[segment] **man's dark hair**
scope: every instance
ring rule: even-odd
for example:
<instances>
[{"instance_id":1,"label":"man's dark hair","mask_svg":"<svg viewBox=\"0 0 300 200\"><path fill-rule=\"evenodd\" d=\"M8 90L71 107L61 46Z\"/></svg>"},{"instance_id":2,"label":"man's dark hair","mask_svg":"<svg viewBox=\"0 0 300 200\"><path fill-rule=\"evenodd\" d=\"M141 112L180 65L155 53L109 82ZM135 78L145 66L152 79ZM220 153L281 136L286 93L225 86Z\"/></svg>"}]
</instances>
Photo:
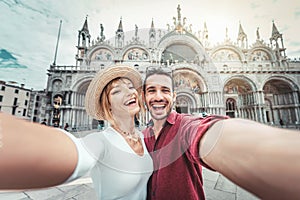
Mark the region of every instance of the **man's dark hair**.
<instances>
[{"instance_id":1,"label":"man's dark hair","mask_svg":"<svg viewBox=\"0 0 300 200\"><path fill-rule=\"evenodd\" d=\"M143 90L145 94L146 90L145 92L146 88L146 82L149 77L153 75L162 75L166 76L170 78L172 82L172 89L174 92L174 83L172 74L172 70L170 70L170 68L165 67L149 66L146 70L146 74L143 85Z\"/></svg>"}]
</instances>

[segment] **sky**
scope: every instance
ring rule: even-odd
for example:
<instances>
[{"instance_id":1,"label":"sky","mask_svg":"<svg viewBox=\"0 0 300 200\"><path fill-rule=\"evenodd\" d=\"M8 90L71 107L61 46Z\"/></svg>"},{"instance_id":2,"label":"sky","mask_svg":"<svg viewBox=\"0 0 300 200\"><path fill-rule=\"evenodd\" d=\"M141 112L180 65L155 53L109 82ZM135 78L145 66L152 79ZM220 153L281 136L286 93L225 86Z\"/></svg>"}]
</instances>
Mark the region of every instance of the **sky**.
<instances>
[{"instance_id":1,"label":"sky","mask_svg":"<svg viewBox=\"0 0 300 200\"><path fill-rule=\"evenodd\" d=\"M227 27L229 39L236 42L240 22L247 36L249 45L256 41L256 30L259 26L260 37L268 44L272 29L272 21L274 21L279 31L283 36L287 56L291 58L300 58L300 0L294 0L209 0L162 0L153 0L149 1L141 0L26 0L0 0L0 80L17 82L17 84L25 84L25 88L37 90L42 90L46 88L47 76L47 70L54 61L55 52L60 22L62 20L56 60L56 65L75 65L76 45L78 41L78 32L82 27L86 16L88 20L89 29L92 39L96 39L100 34L100 24L104 25L104 34L106 38L113 38L121 17L123 24L123 28L125 32L134 30L136 24L140 29L149 28L153 19L155 28L162 29L167 29L167 24L173 24L172 18L177 16L177 7L180 3L181 11L181 16L187 18L187 24L192 24L193 33L202 30L205 22L208 29L210 43L215 44L224 42Z\"/></svg>"}]
</instances>

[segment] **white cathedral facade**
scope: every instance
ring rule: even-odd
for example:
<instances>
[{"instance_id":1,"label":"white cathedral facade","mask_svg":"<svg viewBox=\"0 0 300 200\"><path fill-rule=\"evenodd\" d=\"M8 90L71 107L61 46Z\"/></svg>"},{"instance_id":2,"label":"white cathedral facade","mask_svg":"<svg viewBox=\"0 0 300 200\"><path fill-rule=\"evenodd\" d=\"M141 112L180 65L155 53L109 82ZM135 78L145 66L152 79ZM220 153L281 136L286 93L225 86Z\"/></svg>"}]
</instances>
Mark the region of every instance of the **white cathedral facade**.
<instances>
[{"instance_id":1,"label":"white cathedral facade","mask_svg":"<svg viewBox=\"0 0 300 200\"><path fill-rule=\"evenodd\" d=\"M248 44L247 34L243 31L242 24L239 25L236 41L232 41L226 34L223 43L213 45L209 39L209 31L205 23L201 34L195 34L186 23L186 18L181 17L180 4L177 9L177 17L173 17L173 25L168 25L166 30L155 29L153 19L146 34L142 35L137 26L131 33L131 36L127 36L123 29L122 18L116 30L114 40L106 40L103 32L104 28L101 23L99 36L93 41L89 32L87 18L79 31L75 66L60 66L53 64L48 71L47 94L49 98L47 109L47 116L51 120L50 124L56 126L63 126L66 122L75 130L89 129L97 127L98 121L94 120L86 114L84 106L85 93L90 82L97 72L113 65L119 64L133 66L144 76L147 66L157 65L173 70L175 88L177 95L175 108L178 112L194 114L205 112L212 114L218 114L249 119L272 125L278 126L281 119L287 128L300 128L300 62L292 61L287 58L283 37L273 21L272 33L267 44L261 37L257 28L256 40L252 44ZM149 115L140 120L144 125L149 119Z\"/></svg>"}]
</instances>

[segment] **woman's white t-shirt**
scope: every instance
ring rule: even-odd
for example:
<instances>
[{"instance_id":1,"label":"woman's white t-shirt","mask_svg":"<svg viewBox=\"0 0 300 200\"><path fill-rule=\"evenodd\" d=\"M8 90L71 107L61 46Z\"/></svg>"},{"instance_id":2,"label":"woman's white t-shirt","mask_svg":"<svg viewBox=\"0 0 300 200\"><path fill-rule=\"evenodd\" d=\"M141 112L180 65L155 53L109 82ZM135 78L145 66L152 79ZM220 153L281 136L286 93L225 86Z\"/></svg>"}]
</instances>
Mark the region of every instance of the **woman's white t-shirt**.
<instances>
[{"instance_id":1,"label":"woman's white t-shirt","mask_svg":"<svg viewBox=\"0 0 300 200\"><path fill-rule=\"evenodd\" d=\"M153 170L153 165L152 160L148 152L143 139L143 134L139 132L144 150L144 154L140 156L135 153L123 137L110 126L106 130L89 134L83 138L75 138L72 134L67 133L76 145L78 152L78 161L77 166L71 177L66 181L69 182L84 175L88 172L90 172L94 187L99 199L122 199L135 200L146 199L147 187L147 182Z\"/></svg>"}]
</instances>

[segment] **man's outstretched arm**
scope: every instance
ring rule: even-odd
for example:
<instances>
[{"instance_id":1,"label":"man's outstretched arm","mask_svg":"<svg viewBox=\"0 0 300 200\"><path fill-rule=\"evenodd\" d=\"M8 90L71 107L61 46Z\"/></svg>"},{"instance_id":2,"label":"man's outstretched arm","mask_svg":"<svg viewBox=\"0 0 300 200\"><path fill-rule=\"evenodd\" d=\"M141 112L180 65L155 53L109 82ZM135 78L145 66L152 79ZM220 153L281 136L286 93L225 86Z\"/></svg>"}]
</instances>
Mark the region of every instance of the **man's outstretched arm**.
<instances>
[{"instance_id":1,"label":"man's outstretched arm","mask_svg":"<svg viewBox=\"0 0 300 200\"><path fill-rule=\"evenodd\" d=\"M263 199L284 199L288 197L290 199L300 199L300 132L286 129L276 128L249 120L239 119L220 120L210 128L201 140L199 150L201 159L208 165L228 178L233 182Z\"/></svg>"}]
</instances>

